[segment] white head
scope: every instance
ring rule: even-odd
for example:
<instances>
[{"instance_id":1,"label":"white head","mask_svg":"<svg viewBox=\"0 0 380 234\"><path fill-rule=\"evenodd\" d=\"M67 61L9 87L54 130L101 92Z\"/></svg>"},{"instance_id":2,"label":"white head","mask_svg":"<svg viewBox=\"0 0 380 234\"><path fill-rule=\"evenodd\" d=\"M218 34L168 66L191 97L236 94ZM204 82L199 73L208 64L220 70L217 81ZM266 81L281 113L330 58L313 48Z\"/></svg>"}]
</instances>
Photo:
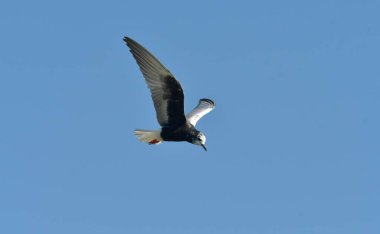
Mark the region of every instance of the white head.
<instances>
[{"instance_id":1,"label":"white head","mask_svg":"<svg viewBox=\"0 0 380 234\"><path fill-rule=\"evenodd\" d=\"M205 146L206 139L205 135L201 132L197 132L199 133L192 139L192 144L198 145L202 146L207 152L207 148Z\"/></svg>"}]
</instances>

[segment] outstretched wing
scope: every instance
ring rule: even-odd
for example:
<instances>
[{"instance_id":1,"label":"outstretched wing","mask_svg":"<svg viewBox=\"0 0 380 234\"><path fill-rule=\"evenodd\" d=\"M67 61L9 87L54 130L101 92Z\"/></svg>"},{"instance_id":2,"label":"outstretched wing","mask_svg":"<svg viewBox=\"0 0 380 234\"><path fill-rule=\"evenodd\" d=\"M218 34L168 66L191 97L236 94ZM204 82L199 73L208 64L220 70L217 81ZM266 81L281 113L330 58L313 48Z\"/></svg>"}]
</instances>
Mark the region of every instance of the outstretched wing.
<instances>
[{"instance_id":1,"label":"outstretched wing","mask_svg":"<svg viewBox=\"0 0 380 234\"><path fill-rule=\"evenodd\" d=\"M137 63L151 92L158 121L161 126L177 126L185 123L186 119L184 113L184 95L180 84L168 70L146 49L131 38L125 37L124 40L129 48Z\"/></svg>"},{"instance_id":2,"label":"outstretched wing","mask_svg":"<svg viewBox=\"0 0 380 234\"><path fill-rule=\"evenodd\" d=\"M215 104L212 100L208 99L200 99L199 104L189 113L186 116L187 121L193 125L194 127L200 118L201 120L201 118L215 108Z\"/></svg>"}]
</instances>

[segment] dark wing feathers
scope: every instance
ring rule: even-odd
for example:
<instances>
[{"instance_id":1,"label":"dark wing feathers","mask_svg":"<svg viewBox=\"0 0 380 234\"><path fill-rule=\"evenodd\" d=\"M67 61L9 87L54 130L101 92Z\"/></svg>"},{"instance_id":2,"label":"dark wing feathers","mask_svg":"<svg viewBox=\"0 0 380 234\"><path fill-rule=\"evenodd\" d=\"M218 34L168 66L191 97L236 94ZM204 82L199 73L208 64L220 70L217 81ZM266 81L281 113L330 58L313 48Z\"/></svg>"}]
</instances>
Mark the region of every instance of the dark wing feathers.
<instances>
[{"instance_id":1,"label":"dark wing feathers","mask_svg":"<svg viewBox=\"0 0 380 234\"><path fill-rule=\"evenodd\" d=\"M186 123L186 118L184 114L184 95L180 84L174 77L167 68L166 68L148 51L142 46L130 38L125 37L124 40L129 48L137 63L150 89L158 121L161 126L177 126Z\"/></svg>"},{"instance_id":2,"label":"dark wing feathers","mask_svg":"<svg viewBox=\"0 0 380 234\"><path fill-rule=\"evenodd\" d=\"M186 120L184 113L184 96L183 91L180 84L179 83L173 76L164 78L165 82L165 86L163 98L166 102L167 108L167 113L169 121L169 125L171 126L183 124L187 121Z\"/></svg>"}]
</instances>

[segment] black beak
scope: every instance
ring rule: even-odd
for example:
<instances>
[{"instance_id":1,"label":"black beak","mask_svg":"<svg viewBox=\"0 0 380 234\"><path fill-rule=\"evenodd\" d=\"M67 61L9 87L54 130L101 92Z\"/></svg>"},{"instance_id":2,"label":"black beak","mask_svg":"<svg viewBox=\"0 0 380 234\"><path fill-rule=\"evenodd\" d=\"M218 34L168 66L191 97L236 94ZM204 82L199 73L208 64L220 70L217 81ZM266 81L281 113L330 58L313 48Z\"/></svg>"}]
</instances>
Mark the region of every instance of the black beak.
<instances>
[{"instance_id":1,"label":"black beak","mask_svg":"<svg viewBox=\"0 0 380 234\"><path fill-rule=\"evenodd\" d=\"M205 149L203 150L207 151L207 149L205 145L203 144L200 145Z\"/></svg>"}]
</instances>

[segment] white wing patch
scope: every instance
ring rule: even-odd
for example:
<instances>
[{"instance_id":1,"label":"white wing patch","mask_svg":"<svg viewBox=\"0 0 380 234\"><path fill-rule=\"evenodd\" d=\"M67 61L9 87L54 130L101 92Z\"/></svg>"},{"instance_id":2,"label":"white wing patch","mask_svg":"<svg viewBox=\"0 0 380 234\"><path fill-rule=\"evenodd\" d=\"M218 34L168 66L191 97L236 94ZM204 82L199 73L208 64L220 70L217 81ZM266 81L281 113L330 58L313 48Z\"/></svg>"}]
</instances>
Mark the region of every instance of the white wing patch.
<instances>
[{"instance_id":1,"label":"white wing patch","mask_svg":"<svg viewBox=\"0 0 380 234\"><path fill-rule=\"evenodd\" d=\"M198 121L205 115L215 108L215 104L212 100L208 99L200 99L199 104L189 113L186 116L187 121L193 125L194 127Z\"/></svg>"}]
</instances>

